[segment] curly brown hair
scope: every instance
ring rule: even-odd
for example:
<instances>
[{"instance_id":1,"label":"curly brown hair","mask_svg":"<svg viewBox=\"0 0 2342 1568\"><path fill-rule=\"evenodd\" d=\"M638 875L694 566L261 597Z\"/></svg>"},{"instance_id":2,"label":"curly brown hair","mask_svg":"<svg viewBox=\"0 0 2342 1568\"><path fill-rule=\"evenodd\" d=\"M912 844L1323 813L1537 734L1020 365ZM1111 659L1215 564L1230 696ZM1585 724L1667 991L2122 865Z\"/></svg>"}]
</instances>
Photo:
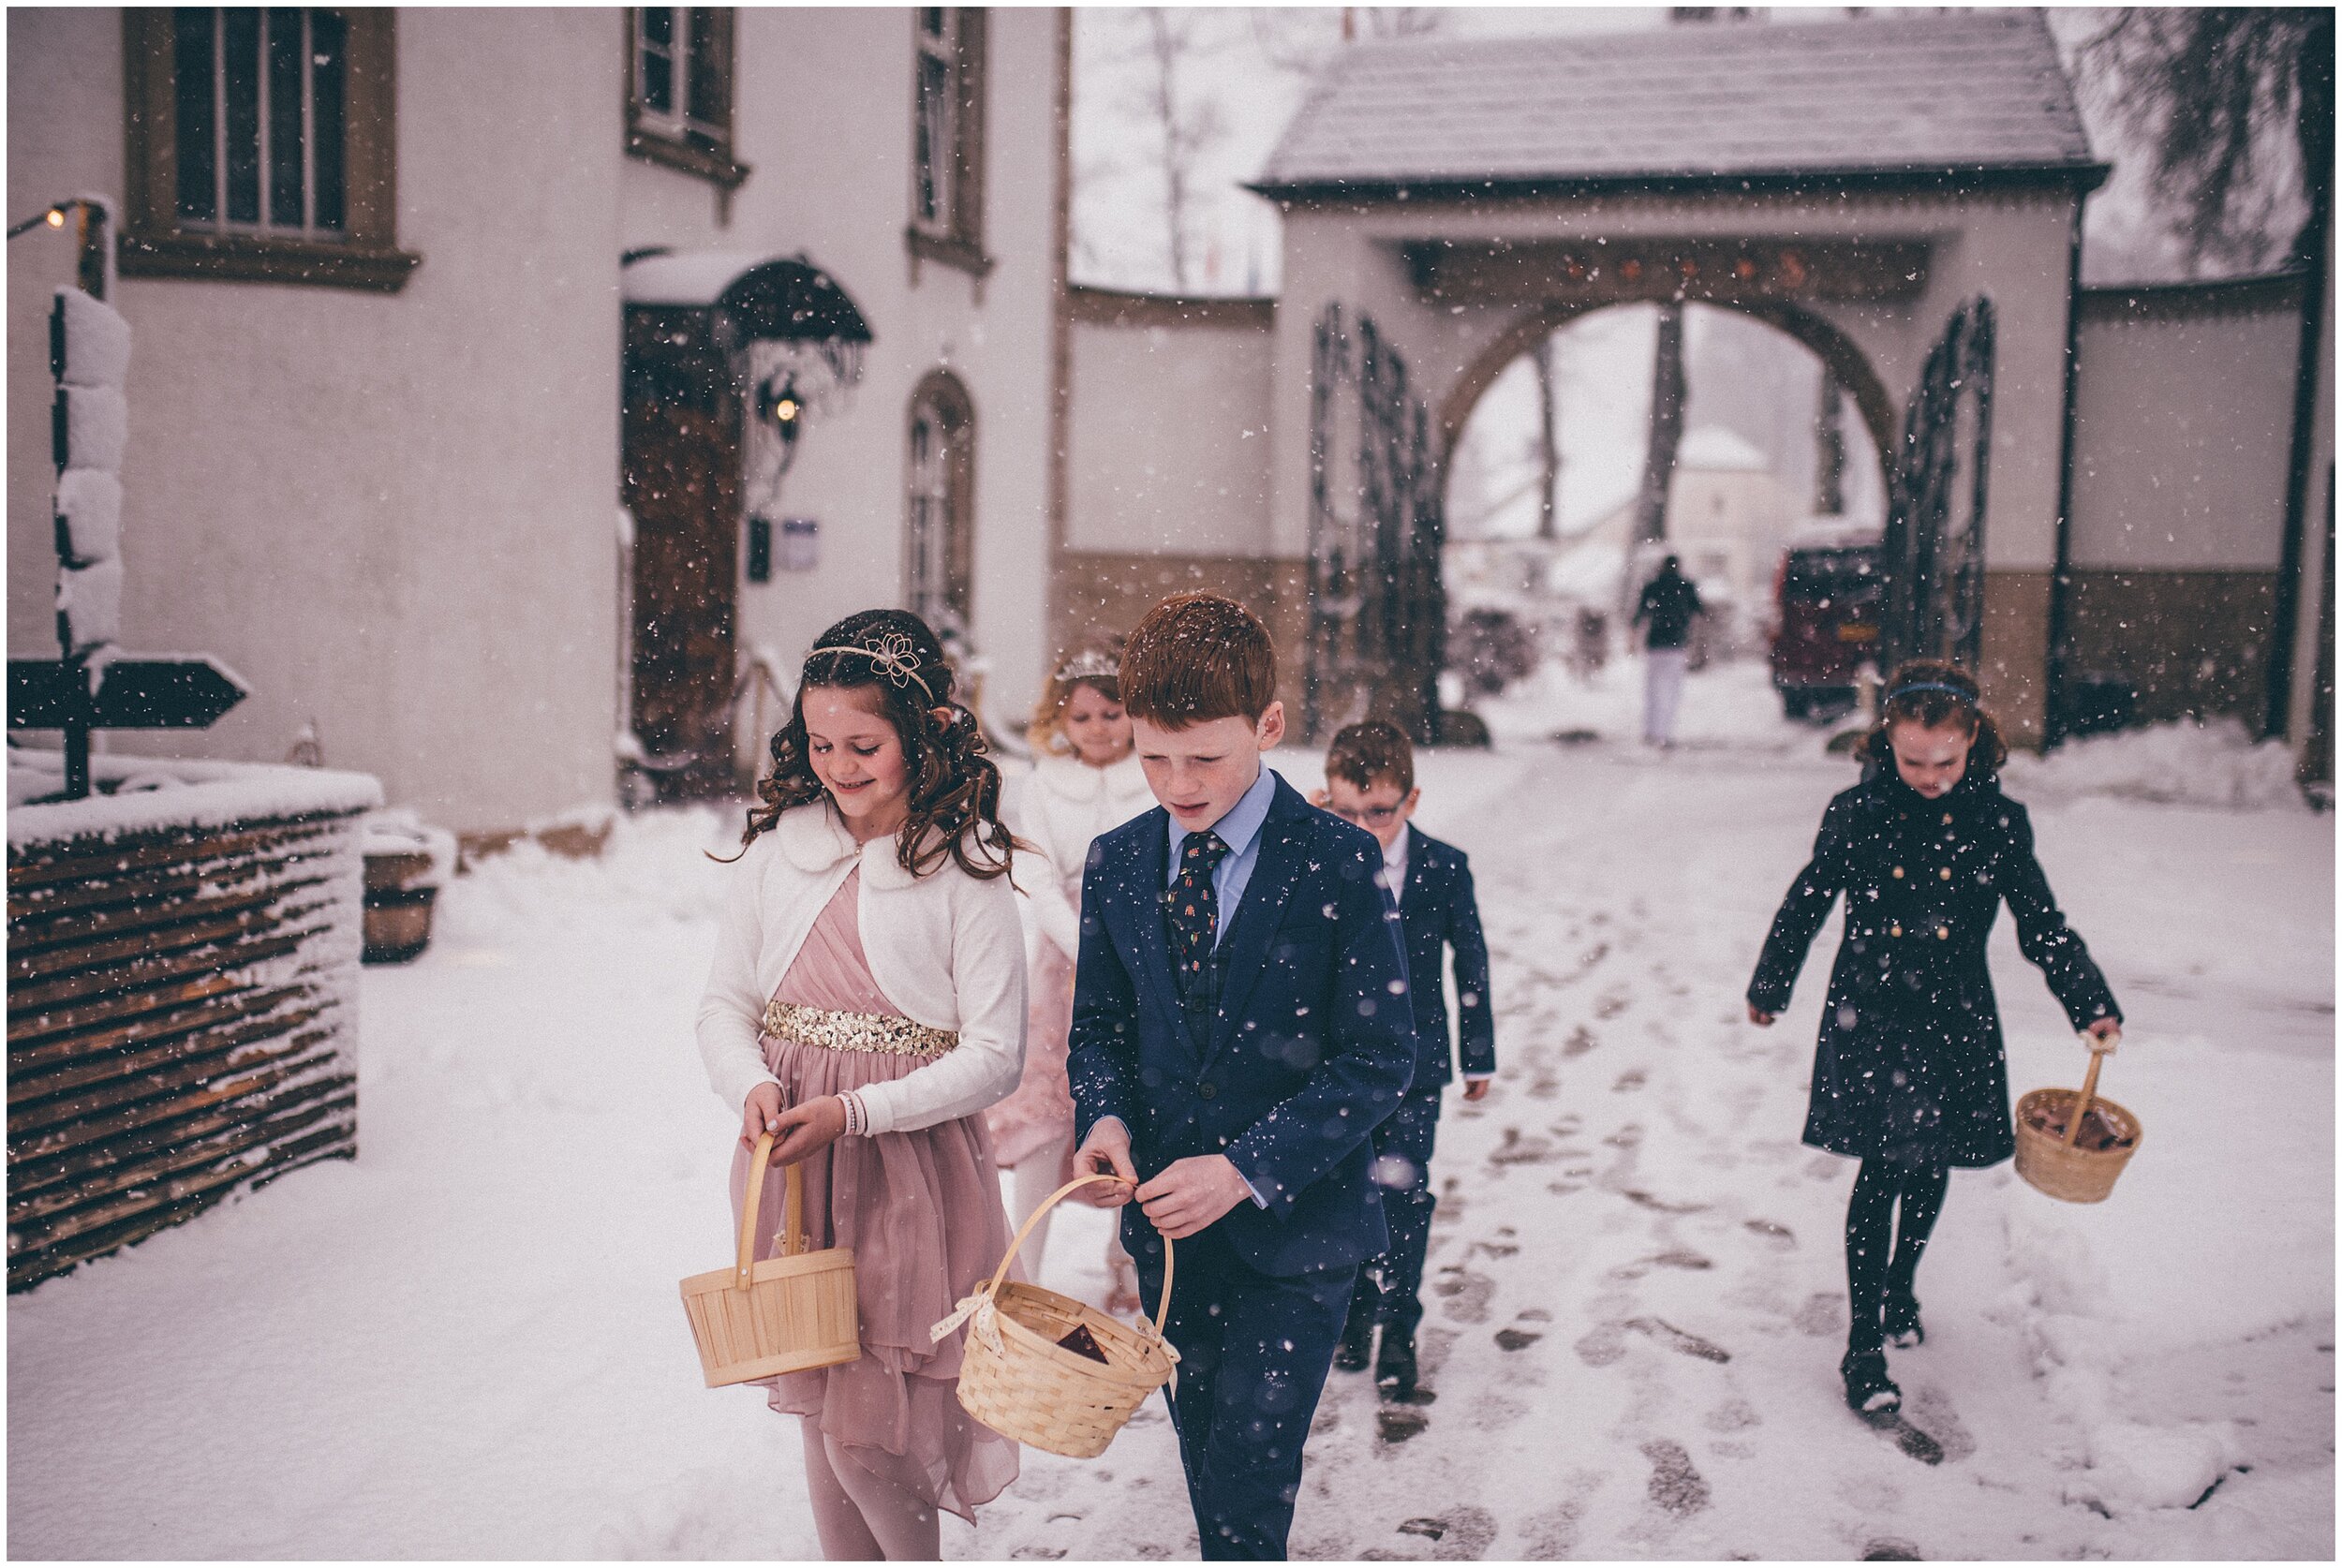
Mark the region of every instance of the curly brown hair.
<instances>
[{"instance_id":1,"label":"curly brown hair","mask_svg":"<svg viewBox=\"0 0 2342 1568\"><path fill-rule=\"evenodd\" d=\"M949 858L976 880L987 880L1009 874L1017 842L1000 818L1001 780L972 712L953 700L954 676L935 632L915 614L892 609L861 611L821 633L806 661L789 720L769 741L771 770L757 784L761 805L749 808L741 852L791 808L823 799L826 791L810 763L802 701L807 688L874 689L906 755L908 816L897 836L897 860L913 877L928 874Z\"/></svg>"},{"instance_id":2,"label":"curly brown hair","mask_svg":"<svg viewBox=\"0 0 2342 1568\"><path fill-rule=\"evenodd\" d=\"M1889 769L1894 764L1889 731L1898 722L1911 722L1929 729L1957 722L1973 736L1965 770L1972 775L1989 778L2007 761L2007 748L1995 719L1980 703L1980 688L1973 676L1953 663L1917 658L1898 665L1882 690L1881 717L1859 750L1865 762Z\"/></svg>"}]
</instances>

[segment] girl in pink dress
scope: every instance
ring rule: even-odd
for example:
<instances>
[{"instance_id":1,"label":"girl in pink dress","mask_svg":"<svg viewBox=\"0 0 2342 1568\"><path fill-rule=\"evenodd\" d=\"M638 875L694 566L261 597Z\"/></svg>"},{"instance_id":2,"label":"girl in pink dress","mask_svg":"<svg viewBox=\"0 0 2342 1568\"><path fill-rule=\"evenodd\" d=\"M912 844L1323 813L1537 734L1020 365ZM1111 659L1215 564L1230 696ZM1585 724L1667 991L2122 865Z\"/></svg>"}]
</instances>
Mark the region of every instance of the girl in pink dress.
<instances>
[{"instance_id":1,"label":"girl in pink dress","mask_svg":"<svg viewBox=\"0 0 2342 1568\"><path fill-rule=\"evenodd\" d=\"M1011 815L1019 841L1038 851L1019 858L1015 880L1023 899L1030 966L1026 1066L1017 1090L986 1114L998 1160L1014 1173L1012 1216L1019 1223L1070 1176L1075 1120L1066 1071L1081 882L1091 839L1153 806L1119 695L1117 650L1098 642L1062 663L1047 683L1027 734L1037 758ZM1021 1260L1029 1278L1039 1279L1050 1220L1045 1215L1024 1244ZM1120 1284L1119 1244L1110 1242L1109 1274ZM1121 1310L1136 1310L1134 1270L1130 1301L1109 1303Z\"/></svg>"},{"instance_id":2,"label":"girl in pink dress","mask_svg":"<svg viewBox=\"0 0 2342 1568\"><path fill-rule=\"evenodd\" d=\"M699 1041L714 1088L742 1117L732 1186L736 1214L749 1179L763 1179L761 1258L778 1250L784 1166L802 1163L809 1245L853 1250L860 1311L858 1360L769 1380L770 1406L801 1418L808 1487L823 1552L830 1560L935 1560L942 1509L969 1519L1017 1474L1016 1445L968 1418L956 1400L962 1335L932 1343L928 1330L997 1265L1011 1241L983 1111L1015 1087L1022 1065L1026 969L1010 869L1015 843L999 818L1000 778L969 712L952 703L952 676L930 629L907 612L877 610L849 617L823 633L807 662L792 719L772 740L773 771L758 787L699 1018ZM749 1171L754 1143L768 1131L778 1139L766 1170Z\"/></svg>"}]
</instances>

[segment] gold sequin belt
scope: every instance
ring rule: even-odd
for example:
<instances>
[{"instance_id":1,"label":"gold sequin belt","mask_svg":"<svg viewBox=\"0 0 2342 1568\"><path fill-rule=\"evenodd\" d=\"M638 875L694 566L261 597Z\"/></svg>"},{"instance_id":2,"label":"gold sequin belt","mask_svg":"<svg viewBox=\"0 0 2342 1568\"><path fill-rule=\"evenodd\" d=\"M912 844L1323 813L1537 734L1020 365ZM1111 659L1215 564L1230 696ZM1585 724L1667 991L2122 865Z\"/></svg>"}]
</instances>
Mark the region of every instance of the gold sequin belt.
<instances>
[{"instance_id":1,"label":"gold sequin belt","mask_svg":"<svg viewBox=\"0 0 2342 1568\"><path fill-rule=\"evenodd\" d=\"M901 1016L831 1010L772 1000L764 1012L763 1028L769 1034L810 1046L837 1051L880 1053L920 1058L937 1058L954 1049L959 1041L956 1031L936 1028Z\"/></svg>"}]
</instances>

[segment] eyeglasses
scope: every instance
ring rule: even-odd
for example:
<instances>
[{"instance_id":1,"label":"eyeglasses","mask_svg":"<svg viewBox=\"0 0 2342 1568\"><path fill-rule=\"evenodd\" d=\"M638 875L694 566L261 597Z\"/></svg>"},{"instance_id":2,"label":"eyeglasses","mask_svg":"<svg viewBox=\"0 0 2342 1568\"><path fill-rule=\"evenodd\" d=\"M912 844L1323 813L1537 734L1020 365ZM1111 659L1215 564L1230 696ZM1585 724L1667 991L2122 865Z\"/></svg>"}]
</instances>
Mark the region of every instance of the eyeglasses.
<instances>
[{"instance_id":1,"label":"eyeglasses","mask_svg":"<svg viewBox=\"0 0 2342 1568\"><path fill-rule=\"evenodd\" d=\"M1376 806L1367 807L1360 811L1354 811L1337 807L1328 807L1335 815L1356 825L1377 827L1386 825L1401 815L1401 807L1397 806Z\"/></svg>"}]
</instances>

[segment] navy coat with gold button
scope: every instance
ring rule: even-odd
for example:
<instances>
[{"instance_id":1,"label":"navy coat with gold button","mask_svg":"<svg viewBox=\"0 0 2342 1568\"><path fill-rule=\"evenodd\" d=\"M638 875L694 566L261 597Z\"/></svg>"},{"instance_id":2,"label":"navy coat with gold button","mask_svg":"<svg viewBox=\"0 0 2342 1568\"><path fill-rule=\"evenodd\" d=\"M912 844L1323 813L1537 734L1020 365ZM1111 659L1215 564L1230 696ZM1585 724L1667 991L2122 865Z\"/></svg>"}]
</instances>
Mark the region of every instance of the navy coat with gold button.
<instances>
[{"instance_id":1,"label":"navy coat with gold button","mask_svg":"<svg viewBox=\"0 0 2342 1568\"><path fill-rule=\"evenodd\" d=\"M1890 761L1875 777L1836 796L1828 808L1810 862L1792 886L1774 920L1747 995L1751 1005L1770 1014L1783 1012L1814 937L1839 895L1845 898L1845 930L1822 1017L1803 1142L1841 1155L1968 1167L1989 1166L2012 1156L2013 1143L2002 1032L1987 963L1987 940L2004 899L2011 910L2022 953L2038 968L2077 1030L2103 1016L2122 1016L2100 971L2059 910L2037 859L2028 816L1989 773L1972 772L1945 795L1931 801L1904 783Z\"/></svg>"}]
</instances>

